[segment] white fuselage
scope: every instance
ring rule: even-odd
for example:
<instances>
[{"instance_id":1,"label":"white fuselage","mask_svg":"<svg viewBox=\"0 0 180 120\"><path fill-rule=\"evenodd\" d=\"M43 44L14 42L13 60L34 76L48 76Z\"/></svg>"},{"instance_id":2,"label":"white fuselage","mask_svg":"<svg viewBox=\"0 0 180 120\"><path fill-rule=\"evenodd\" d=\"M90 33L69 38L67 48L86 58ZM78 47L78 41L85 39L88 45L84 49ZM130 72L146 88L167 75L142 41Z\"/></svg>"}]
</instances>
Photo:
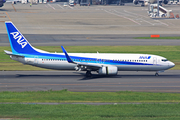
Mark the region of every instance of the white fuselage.
<instances>
[{"instance_id":1,"label":"white fuselage","mask_svg":"<svg viewBox=\"0 0 180 120\"><path fill-rule=\"evenodd\" d=\"M93 53L69 53L69 56L71 56L71 59L77 63L85 63L101 65L102 67L105 66L116 66L118 69L118 71L163 71L168 69L174 67L174 63L167 61L167 59L163 57L155 55L145 54L121 54ZM65 53L48 53L48 55L58 55L54 57L42 55L43 54L37 55L28 55L24 57L21 57L11 56L12 59L18 61L22 63L31 65L35 66L49 69L64 70L75 70L75 68L77 65L78 64L68 63L64 54ZM57 56L61 55L60 56L60 57Z\"/></svg>"}]
</instances>

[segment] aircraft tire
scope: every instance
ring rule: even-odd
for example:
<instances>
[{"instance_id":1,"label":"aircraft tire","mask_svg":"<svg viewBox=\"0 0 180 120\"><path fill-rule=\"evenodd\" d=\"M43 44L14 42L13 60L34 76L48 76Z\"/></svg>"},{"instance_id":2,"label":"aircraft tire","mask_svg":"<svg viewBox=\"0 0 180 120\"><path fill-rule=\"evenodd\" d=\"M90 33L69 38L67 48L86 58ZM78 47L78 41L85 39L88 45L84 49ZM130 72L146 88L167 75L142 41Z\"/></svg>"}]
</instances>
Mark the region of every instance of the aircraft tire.
<instances>
[{"instance_id":1,"label":"aircraft tire","mask_svg":"<svg viewBox=\"0 0 180 120\"><path fill-rule=\"evenodd\" d=\"M88 70L86 73L86 77L91 77L92 76L91 71Z\"/></svg>"},{"instance_id":2,"label":"aircraft tire","mask_svg":"<svg viewBox=\"0 0 180 120\"><path fill-rule=\"evenodd\" d=\"M157 73L155 73L155 76L159 76L159 74Z\"/></svg>"}]
</instances>

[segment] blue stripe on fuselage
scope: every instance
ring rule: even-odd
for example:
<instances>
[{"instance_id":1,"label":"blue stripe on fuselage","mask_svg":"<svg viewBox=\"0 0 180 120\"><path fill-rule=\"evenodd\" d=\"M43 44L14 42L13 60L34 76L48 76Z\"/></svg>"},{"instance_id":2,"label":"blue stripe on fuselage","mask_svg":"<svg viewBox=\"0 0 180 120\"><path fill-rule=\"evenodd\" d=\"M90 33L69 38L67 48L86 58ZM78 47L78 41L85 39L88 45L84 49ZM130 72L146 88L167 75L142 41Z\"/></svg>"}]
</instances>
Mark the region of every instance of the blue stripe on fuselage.
<instances>
[{"instance_id":1,"label":"blue stripe on fuselage","mask_svg":"<svg viewBox=\"0 0 180 120\"><path fill-rule=\"evenodd\" d=\"M76 60L73 62L77 62L92 63L102 64L111 65L154 65L152 64L144 63L134 62L122 61L118 61L103 59L92 58L82 57L74 56L70 56L71 59L74 60L72 59ZM26 57L27 58L31 58L38 57L40 59L65 59L66 61L66 57L67 56L58 54L44 53L37 53L33 54L20 54Z\"/></svg>"}]
</instances>

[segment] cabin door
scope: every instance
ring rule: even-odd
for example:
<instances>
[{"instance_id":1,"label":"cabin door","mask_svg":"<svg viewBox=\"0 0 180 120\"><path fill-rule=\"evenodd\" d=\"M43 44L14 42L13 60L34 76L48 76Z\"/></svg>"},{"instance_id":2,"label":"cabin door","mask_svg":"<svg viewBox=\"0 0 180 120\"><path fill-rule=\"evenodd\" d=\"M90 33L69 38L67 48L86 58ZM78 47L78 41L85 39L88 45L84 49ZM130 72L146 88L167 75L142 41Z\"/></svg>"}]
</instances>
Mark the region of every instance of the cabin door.
<instances>
[{"instance_id":1,"label":"cabin door","mask_svg":"<svg viewBox=\"0 0 180 120\"><path fill-rule=\"evenodd\" d=\"M157 58L155 56L153 59L153 64L156 65L157 65Z\"/></svg>"}]
</instances>

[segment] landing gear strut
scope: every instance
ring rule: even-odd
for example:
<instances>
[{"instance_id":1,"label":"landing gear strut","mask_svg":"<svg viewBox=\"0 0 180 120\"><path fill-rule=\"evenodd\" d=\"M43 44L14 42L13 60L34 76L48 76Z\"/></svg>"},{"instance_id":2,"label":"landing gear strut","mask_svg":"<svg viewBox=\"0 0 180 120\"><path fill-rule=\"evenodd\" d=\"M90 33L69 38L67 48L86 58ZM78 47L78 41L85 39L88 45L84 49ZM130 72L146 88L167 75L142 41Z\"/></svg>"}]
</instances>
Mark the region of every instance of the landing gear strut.
<instances>
[{"instance_id":1,"label":"landing gear strut","mask_svg":"<svg viewBox=\"0 0 180 120\"><path fill-rule=\"evenodd\" d=\"M159 74L157 73L155 73L155 76L159 76Z\"/></svg>"},{"instance_id":2,"label":"landing gear strut","mask_svg":"<svg viewBox=\"0 0 180 120\"><path fill-rule=\"evenodd\" d=\"M88 70L86 73L86 77L91 77L92 76L91 71Z\"/></svg>"}]
</instances>

